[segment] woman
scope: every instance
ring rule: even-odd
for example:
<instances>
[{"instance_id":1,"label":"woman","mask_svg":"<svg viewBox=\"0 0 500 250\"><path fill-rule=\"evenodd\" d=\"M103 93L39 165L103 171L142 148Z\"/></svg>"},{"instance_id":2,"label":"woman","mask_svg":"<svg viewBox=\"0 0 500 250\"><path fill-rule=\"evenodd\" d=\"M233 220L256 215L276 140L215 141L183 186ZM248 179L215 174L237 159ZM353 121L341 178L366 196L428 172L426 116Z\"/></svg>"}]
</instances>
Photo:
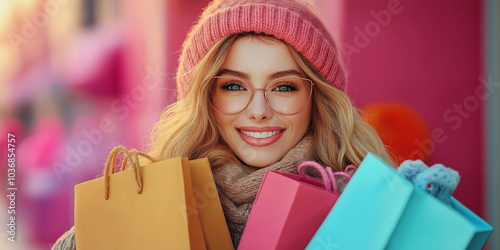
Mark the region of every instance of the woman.
<instances>
[{"instance_id":1,"label":"woman","mask_svg":"<svg viewBox=\"0 0 500 250\"><path fill-rule=\"evenodd\" d=\"M151 136L150 155L160 160L184 155L191 159L208 157L213 168L214 177L234 245L238 244L255 197L266 170L276 170L295 174L297 166L304 161L313 160L332 167L334 171L341 171L350 164L359 165L368 152L373 152L389 163L394 165L375 131L362 120L345 93L346 77L339 57L337 45L330 35L310 2L297 0L238 0L216 0L206 8L184 42L177 74L178 101L165 109ZM75 244L70 238L74 232L70 231L56 243L55 249L65 243Z\"/></svg>"}]
</instances>

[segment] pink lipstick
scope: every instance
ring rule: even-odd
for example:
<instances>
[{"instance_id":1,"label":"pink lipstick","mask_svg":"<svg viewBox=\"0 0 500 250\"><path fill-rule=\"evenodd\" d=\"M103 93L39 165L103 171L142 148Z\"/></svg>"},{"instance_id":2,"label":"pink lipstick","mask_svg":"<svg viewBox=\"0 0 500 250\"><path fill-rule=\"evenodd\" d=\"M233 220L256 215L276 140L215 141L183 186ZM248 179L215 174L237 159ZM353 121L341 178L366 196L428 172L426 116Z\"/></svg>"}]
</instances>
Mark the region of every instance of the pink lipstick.
<instances>
[{"instance_id":1,"label":"pink lipstick","mask_svg":"<svg viewBox=\"0 0 500 250\"><path fill-rule=\"evenodd\" d=\"M257 127L245 126L237 128L238 133L243 141L252 146L257 147L264 147L270 145L274 143L281 138L282 135L286 128L280 127Z\"/></svg>"}]
</instances>

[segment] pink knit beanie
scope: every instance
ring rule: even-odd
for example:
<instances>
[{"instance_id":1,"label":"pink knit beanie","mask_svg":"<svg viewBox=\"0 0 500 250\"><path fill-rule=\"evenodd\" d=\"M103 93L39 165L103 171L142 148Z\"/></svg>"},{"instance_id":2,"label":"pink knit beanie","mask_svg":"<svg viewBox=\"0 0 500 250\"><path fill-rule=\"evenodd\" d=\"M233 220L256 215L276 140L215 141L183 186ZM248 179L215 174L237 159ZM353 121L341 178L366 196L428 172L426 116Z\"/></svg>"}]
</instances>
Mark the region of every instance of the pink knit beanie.
<instances>
[{"instance_id":1,"label":"pink knit beanie","mask_svg":"<svg viewBox=\"0 0 500 250\"><path fill-rule=\"evenodd\" d=\"M339 58L339 49L323 23L312 2L307 0L215 0L206 7L196 25L192 27L183 45L177 75L178 100L182 99L189 90L190 75L194 66L216 42L227 35L245 32L265 33L289 44L304 56L315 69L328 82L340 90L345 91L346 76Z\"/></svg>"}]
</instances>

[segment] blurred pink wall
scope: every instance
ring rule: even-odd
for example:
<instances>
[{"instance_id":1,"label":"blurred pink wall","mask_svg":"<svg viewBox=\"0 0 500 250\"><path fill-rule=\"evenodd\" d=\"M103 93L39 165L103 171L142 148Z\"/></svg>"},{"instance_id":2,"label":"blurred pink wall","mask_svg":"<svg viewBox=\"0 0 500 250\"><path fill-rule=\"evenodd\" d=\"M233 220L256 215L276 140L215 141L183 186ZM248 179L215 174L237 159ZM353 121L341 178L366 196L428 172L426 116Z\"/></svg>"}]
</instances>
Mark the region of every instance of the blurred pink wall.
<instances>
[{"instance_id":1,"label":"blurred pink wall","mask_svg":"<svg viewBox=\"0 0 500 250\"><path fill-rule=\"evenodd\" d=\"M371 1L343 1L345 18L341 30L341 36L346 64L349 74L348 93L358 108L377 102L402 102L416 109L428 123L433 134L433 141L415 142L421 152L429 153L430 157L425 161L428 165L439 163L459 171L462 180L453 196L479 215L484 215L484 201L483 174L485 166L483 158L482 130L483 100L487 98L489 92L482 84L482 79L489 76L482 76L482 1L471 0L457 1L442 0L438 1L427 0L415 1L381 0Z\"/></svg>"},{"instance_id":2,"label":"blurred pink wall","mask_svg":"<svg viewBox=\"0 0 500 250\"><path fill-rule=\"evenodd\" d=\"M126 105L126 100L122 101L123 105L119 106L124 122L124 131L132 132L134 136L124 136L122 142L116 142L135 148L146 148L148 141L150 129L159 119L162 110L168 105L176 101L175 73L178 63L181 46L190 28L203 8L208 4L208 0L183 1L177 0L168 1L160 0L153 0L153 2L145 5L130 1L125 1L123 8L125 28L126 48L124 55L124 79L125 85L123 91L129 96L133 95L134 90L146 90L146 97L131 101L132 105Z\"/></svg>"},{"instance_id":3,"label":"blurred pink wall","mask_svg":"<svg viewBox=\"0 0 500 250\"><path fill-rule=\"evenodd\" d=\"M174 89L173 94L176 94L175 89L176 89L174 76L177 68L182 44L191 27L197 19L202 9L208 5L209 1L207 0L195 0L189 1L174 0L170 1L167 1L167 30L168 44L166 52L166 57L168 61L167 71L172 73L173 76L169 83L168 87ZM171 101L176 101L174 97Z\"/></svg>"}]
</instances>

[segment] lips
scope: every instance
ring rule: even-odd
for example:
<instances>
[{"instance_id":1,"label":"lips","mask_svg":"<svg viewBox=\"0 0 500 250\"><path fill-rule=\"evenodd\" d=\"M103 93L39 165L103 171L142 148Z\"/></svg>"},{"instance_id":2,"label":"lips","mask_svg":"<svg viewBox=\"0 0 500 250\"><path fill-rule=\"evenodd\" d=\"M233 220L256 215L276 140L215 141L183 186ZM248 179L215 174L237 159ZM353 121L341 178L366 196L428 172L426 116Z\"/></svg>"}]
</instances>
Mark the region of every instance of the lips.
<instances>
[{"instance_id":1,"label":"lips","mask_svg":"<svg viewBox=\"0 0 500 250\"><path fill-rule=\"evenodd\" d=\"M281 131L259 132L254 132L244 131L240 130L240 132L248 136L258 139L263 139L268 138L274 135L275 135Z\"/></svg>"},{"instance_id":2,"label":"lips","mask_svg":"<svg viewBox=\"0 0 500 250\"><path fill-rule=\"evenodd\" d=\"M285 130L284 128L280 127L238 127L237 131L243 141L252 146L258 147L262 147L270 145L279 140Z\"/></svg>"}]
</instances>

